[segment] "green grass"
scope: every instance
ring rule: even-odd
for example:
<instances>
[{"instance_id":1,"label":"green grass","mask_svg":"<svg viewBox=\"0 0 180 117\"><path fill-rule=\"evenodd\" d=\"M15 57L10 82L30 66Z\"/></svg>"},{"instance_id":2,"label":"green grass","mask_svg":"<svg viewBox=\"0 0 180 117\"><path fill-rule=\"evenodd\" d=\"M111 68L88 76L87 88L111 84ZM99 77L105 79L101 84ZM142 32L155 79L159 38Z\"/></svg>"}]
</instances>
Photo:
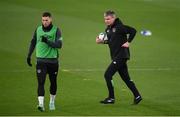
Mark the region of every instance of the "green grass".
<instances>
[{"instance_id":1,"label":"green grass","mask_svg":"<svg viewBox=\"0 0 180 117\"><path fill-rule=\"evenodd\" d=\"M0 94L0 115L70 115L78 116L83 115L138 115L180 115L180 93L179 88L180 84L179 80L180 72L180 49L179 45L180 41L179 29L180 25L180 1L178 0L97 0L48 0L45 2L42 0L26 0L1 0L0 3L1 24L0 29ZM42 113L36 110L37 102L37 82L35 72L35 57L33 53L33 68L28 67L26 63L26 57L30 41L33 33L36 27L41 24L41 12L48 11L52 12L54 20L54 24L62 29L62 34L64 39L63 43L63 47L60 51L60 61L61 67L58 77L58 89L56 101L56 111L52 112L48 111L49 92L49 82L47 78L46 82L46 111ZM99 45L95 44L95 38L99 32L103 31L105 27L103 20L103 12L108 9L115 10L124 23L135 27L138 31L137 35L131 45L131 61L128 62L130 70L130 75L135 82L143 97L143 101L137 106L131 106L133 96L118 75L114 75L116 102L114 105L102 105L98 103L99 101L107 96L107 91L103 77L103 73L110 62L109 51L107 46ZM144 37L139 34L142 29L149 29L154 34L150 37ZM94 71L87 71L91 69Z\"/></svg>"}]
</instances>

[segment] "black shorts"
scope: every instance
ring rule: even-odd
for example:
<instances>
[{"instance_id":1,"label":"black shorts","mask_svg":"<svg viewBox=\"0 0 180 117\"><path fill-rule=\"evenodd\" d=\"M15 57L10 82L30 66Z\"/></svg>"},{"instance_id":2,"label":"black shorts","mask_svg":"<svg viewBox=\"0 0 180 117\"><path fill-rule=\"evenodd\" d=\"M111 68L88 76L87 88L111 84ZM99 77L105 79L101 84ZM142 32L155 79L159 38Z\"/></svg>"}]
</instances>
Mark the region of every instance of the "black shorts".
<instances>
[{"instance_id":1,"label":"black shorts","mask_svg":"<svg viewBox=\"0 0 180 117\"><path fill-rule=\"evenodd\" d=\"M41 75L40 76L48 74L50 75L54 75L52 74L56 75L58 72L59 65L58 62L54 63L47 63L38 61L36 65L36 68L37 76Z\"/></svg>"}]
</instances>

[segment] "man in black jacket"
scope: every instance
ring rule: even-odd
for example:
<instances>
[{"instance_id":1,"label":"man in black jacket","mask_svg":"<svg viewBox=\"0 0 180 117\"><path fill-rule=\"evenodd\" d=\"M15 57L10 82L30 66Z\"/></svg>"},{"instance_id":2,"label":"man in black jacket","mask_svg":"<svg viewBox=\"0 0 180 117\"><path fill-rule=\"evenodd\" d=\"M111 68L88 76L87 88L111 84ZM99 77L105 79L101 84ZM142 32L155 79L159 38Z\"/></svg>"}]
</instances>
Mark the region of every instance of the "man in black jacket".
<instances>
[{"instance_id":1,"label":"man in black jacket","mask_svg":"<svg viewBox=\"0 0 180 117\"><path fill-rule=\"evenodd\" d=\"M130 59L129 45L130 43L133 39L135 37L136 31L135 29L129 26L125 25L121 22L119 18L116 18L115 12L110 10L104 13L104 17L105 23L107 26L106 30L105 31L107 35L108 40L102 40L97 37L96 39L96 43L99 44L108 44L108 45L110 49L110 53L112 61L108 67L104 75L108 89L109 93L109 96L102 101L100 101L100 103L107 104L113 104L115 101L114 91L113 82L112 78L115 73L118 72L122 79L126 84L128 87L132 92L134 96L134 104L138 104L142 99L141 95L140 94L132 80L131 80L128 72L127 61L129 59Z\"/></svg>"}]
</instances>

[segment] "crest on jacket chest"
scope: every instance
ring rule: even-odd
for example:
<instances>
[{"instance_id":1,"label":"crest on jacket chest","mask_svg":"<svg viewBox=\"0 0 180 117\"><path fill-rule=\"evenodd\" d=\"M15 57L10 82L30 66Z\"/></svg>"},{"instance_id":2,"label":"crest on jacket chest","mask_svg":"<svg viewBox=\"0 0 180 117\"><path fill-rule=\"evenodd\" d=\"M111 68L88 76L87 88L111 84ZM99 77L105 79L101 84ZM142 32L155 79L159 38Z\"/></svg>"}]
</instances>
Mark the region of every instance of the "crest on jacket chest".
<instances>
[{"instance_id":1,"label":"crest on jacket chest","mask_svg":"<svg viewBox=\"0 0 180 117\"><path fill-rule=\"evenodd\" d=\"M116 32L116 28L112 28L112 32Z\"/></svg>"}]
</instances>

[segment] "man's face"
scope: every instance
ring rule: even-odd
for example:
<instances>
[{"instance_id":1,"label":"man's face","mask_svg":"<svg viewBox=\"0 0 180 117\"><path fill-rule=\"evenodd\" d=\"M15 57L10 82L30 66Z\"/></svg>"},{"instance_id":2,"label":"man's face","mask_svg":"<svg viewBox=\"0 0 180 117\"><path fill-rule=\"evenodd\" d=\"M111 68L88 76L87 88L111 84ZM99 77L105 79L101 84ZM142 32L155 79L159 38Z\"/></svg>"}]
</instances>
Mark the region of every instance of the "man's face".
<instances>
[{"instance_id":1,"label":"man's face","mask_svg":"<svg viewBox=\"0 0 180 117\"><path fill-rule=\"evenodd\" d=\"M113 24L115 20L115 16L113 16L107 15L109 16L104 16L104 20L106 25L108 25L108 26Z\"/></svg>"},{"instance_id":2,"label":"man's face","mask_svg":"<svg viewBox=\"0 0 180 117\"><path fill-rule=\"evenodd\" d=\"M51 23L52 22L52 18L50 17L42 17L42 23L44 27L48 27Z\"/></svg>"}]
</instances>

